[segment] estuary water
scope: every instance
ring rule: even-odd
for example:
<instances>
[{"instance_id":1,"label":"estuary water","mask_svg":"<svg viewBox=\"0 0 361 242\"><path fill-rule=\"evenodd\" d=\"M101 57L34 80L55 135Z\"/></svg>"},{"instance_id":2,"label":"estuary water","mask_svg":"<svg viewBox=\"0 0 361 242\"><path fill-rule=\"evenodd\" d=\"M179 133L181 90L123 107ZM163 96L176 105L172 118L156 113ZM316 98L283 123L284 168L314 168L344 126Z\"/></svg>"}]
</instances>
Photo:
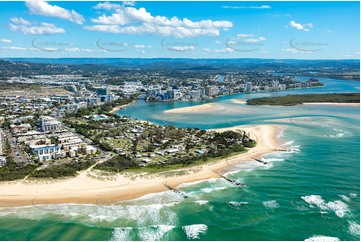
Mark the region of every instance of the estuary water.
<instances>
[{"instance_id":1,"label":"estuary water","mask_svg":"<svg viewBox=\"0 0 361 242\"><path fill-rule=\"evenodd\" d=\"M324 239L328 241L347 240L359 240L360 218L360 112L358 106L302 105L287 107L249 106L234 103L231 99L246 99L255 97L307 93L344 92L359 92L359 82L325 79L320 78L326 87L292 90L268 93L237 94L208 101L217 103L217 112L178 114L165 114L164 110L202 104L207 102L162 103L150 104L140 100L118 113L164 125L171 124L181 127L196 127L205 129L227 127L238 125L280 124L286 127L279 135L279 141L290 151L270 153L262 157L268 164L264 165L252 160L232 165L226 176L248 185L242 188L236 187L222 179L213 179L182 185L178 188L187 195L187 200L171 191L155 194L150 194L135 200L109 205L87 205L65 204L42 205L0 209L0 240L227 240L302 240L315 241Z\"/></svg>"}]
</instances>

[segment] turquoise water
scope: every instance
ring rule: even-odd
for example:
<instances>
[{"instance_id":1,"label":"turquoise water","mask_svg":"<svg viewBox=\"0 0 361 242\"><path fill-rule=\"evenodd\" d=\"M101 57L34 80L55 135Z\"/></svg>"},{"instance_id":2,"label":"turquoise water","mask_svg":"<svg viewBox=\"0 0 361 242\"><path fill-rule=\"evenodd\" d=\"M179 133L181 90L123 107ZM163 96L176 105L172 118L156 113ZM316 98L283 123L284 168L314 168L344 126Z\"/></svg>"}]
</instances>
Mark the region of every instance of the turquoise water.
<instances>
[{"instance_id":1,"label":"turquoise water","mask_svg":"<svg viewBox=\"0 0 361 242\"><path fill-rule=\"evenodd\" d=\"M215 128L232 126L242 124L281 124L286 127L278 136L281 143L289 148L289 152L277 152L265 155L263 159L269 162L266 166L252 160L236 164L231 164L226 176L246 184L244 188L235 187L223 179L214 179L183 185L178 188L190 197L185 199L171 191L148 195L136 200L106 206L99 198L96 205L57 204L0 209L0 240L7 240L247 240L302 240L324 236L346 240L359 240L360 205L360 144L359 107L302 105L293 107L252 107L233 103L230 99L248 99L249 95L239 94L215 99L219 106L216 113L177 115L167 115L162 112L168 109L202 103L149 104L139 101L122 111L122 114L130 114L138 119L147 120L161 124L174 124L181 127ZM274 95L283 95L289 93L318 92L358 92L359 83L335 80L330 80L324 88L294 90L278 93L249 94L253 96Z\"/></svg>"}]
</instances>

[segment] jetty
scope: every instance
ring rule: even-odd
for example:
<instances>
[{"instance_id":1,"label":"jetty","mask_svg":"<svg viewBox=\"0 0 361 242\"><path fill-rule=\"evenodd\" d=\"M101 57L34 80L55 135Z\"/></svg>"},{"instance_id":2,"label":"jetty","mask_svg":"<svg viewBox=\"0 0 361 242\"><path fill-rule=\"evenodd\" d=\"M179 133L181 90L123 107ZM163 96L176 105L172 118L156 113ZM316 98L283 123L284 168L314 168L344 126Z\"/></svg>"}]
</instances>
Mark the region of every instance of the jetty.
<instances>
[{"instance_id":1,"label":"jetty","mask_svg":"<svg viewBox=\"0 0 361 242\"><path fill-rule=\"evenodd\" d=\"M169 190L172 191L177 194L181 195L184 199L188 198L188 196L183 192L165 183L162 184Z\"/></svg>"},{"instance_id":2,"label":"jetty","mask_svg":"<svg viewBox=\"0 0 361 242\"><path fill-rule=\"evenodd\" d=\"M251 158L258 162L263 164L266 165L269 163L260 159L255 158Z\"/></svg>"},{"instance_id":3,"label":"jetty","mask_svg":"<svg viewBox=\"0 0 361 242\"><path fill-rule=\"evenodd\" d=\"M245 187L246 185L242 183L226 177L216 172L215 173L217 174L222 178L227 181L236 186L241 187Z\"/></svg>"}]
</instances>

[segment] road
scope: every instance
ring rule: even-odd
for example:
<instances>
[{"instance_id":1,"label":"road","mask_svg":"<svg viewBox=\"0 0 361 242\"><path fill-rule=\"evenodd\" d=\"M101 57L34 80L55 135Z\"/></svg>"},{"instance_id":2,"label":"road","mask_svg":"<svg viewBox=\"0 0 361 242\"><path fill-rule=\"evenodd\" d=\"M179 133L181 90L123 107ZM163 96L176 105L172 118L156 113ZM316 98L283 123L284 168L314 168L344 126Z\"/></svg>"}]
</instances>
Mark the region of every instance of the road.
<instances>
[{"instance_id":1,"label":"road","mask_svg":"<svg viewBox=\"0 0 361 242\"><path fill-rule=\"evenodd\" d=\"M1 130L1 133L2 131L4 135L2 136L5 136L2 141L4 144L6 141L6 139L8 139L10 143L11 147L11 154L14 159L15 162L18 163L27 163L29 158L27 154L21 148L17 143L16 140L16 138L11 135L11 133L4 130Z\"/></svg>"},{"instance_id":2,"label":"road","mask_svg":"<svg viewBox=\"0 0 361 242\"><path fill-rule=\"evenodd\" d=\"M3 155L3 146L5 143L5 134L4 134L2 129L0 129L0 155Z\"/></svg>"}]
</instances>

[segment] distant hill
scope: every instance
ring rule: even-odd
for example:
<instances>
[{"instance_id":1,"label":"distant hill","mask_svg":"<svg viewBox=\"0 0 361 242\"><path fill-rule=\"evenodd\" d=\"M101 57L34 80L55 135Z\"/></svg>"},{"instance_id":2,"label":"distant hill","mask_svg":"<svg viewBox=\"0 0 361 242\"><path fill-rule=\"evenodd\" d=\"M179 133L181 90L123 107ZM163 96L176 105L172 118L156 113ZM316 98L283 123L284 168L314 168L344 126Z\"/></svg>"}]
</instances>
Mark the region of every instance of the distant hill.
<instances>
[{"instance_id":1,"label":"distant hill","mask_svg":"<svg viewBox=\"0 0 361 242\"><path fill-rule=\"evenodd\" d=\"M198 59L156 58L152 59L112 58L7 58L0 61L0 77L43 74L94 74L105 73L118 74L123 71L136 70L189 71L199 72L200 71L209 72L217 74L231 72L246 72L250 71L265 72L275 72L288 75L300 75L355 80L359 80L360 60L307 60L285 59L251 59L247 58L241 59Z\"/></svg>"}]
</instances>

